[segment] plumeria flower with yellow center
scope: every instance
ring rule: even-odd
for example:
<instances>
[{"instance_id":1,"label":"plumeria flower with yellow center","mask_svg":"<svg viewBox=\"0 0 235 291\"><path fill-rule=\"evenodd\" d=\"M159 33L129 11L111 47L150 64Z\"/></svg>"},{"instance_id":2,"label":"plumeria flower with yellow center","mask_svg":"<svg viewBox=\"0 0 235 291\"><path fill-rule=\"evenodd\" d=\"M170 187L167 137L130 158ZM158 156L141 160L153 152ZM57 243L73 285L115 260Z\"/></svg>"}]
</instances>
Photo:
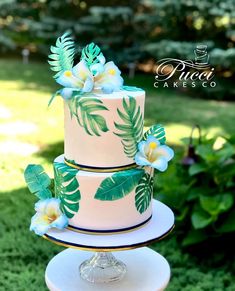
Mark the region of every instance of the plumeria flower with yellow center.
<instances>
[{"instance_id":1,"label":"plumeria flower with yellow center","mask_svg":"<svg viewBox=\"0 0 235 291\"><path fill-rule=\"evenodd\" d=\"M64 71L56 80L59 84L65 87L65 88L61 90L61 94L64 99L68 99L72 97L73 93L77 91L85 93L91 92L94 89L102 90L105 93L110 93L120 90L123 84L123 79L120 75L122 74L118 68L112 61L105 64L105 59L103 55L101 55L98 60L99 62L90 66L89 68L84 60L82 60L75 66L70 70Z\"/></svg>"},{"instance_id":2,"label":"plumeria flower with yellow center","mask_svg":"<svg viewBox=\"0 0 235 291\"><path fill-rule=\"evenodd\" d=\"M111 93L114 91L118 91L123 85L123 79L121 76L121 72L118 68L114 63L115 62L110 61L105 64L103 68L103 71L98 74L94 79L95 81L95 87L100 87L104 93Z\"/></svg>"},{"instance_id":3,"label":"plumeria flower with yellow center","mask_svg":"<svg viewBox=\"0 0 235 291\"><path fill-rule=\"evenodd\" d=\"M50 228L55 228L62 229L68 226L68 218L61 212L60 207L60 200L56 198L49 198L47 199L38 201L35 205L35 208L36 214L32 217L31 221L30 230L35 232L36 234L41 236L45 234Z\"/></svg>"},{"instance_id":4,"label":"plumeria flower with yellow center","mask_svg":"<svg viewBox=\"0 0 235 291\"><path fill-rule=\"evenodd\" d=\"M72 97L73 92L80 91L84 93L90 92L93 90L94 84L94 78L91 72L88 68L85 62L85 61L82 60L75 66L70 70L64 71L56 80L56 82L65 87L65 88L61 90L61 94L64 99L68 99Z\"/></svg>"},{"instance_id":5,"label":"plumeria flower with yellow center","mask_svg":"<svg viewBox=\"0 0 235 291\"><path fill-rule=\"evenodd\" d=\"M149 135L146 141L141 141L138 145L138 151L135 156L135 161L137 165L144 166L149 166L154 168L162 172L166 170L168 166L168 162L172 159L174 155L174 151L169 147L165 145L161 145L159 141L153 136Z\"/></svg>"}]
</instances>

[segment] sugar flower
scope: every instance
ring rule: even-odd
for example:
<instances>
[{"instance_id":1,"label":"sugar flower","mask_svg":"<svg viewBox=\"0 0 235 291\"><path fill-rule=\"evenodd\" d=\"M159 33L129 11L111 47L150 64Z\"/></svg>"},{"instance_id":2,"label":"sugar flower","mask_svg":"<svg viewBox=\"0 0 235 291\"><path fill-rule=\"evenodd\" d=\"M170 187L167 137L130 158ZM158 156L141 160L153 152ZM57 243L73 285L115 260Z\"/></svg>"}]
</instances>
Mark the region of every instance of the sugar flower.
<instances>
[{"instance_id":1,"label":"sugar flower","mask_svg":"<svg viewBox=\"0 0 235 291\"><path fill-rule=\"evenodd\" d=\"M118 68L114 63L115 62L110 61L110 62L105 63L103 72L102 72L95 77L95 86L100 87L104 93L112 93L113 91L117 91L122 87L123 83L123 79L121 76L121 72Z\"/></svg>"},{"instance_id":2,"label":"sugar flower","mask_svg":"<svg viewBox=\"0 0 235 291\"><path fill-rule=\"evenodd\" d=\"M117 66L112 62L107 62L105 65L105 59L103 55L98 58L99 62L92 65L89 68L84 60L82 60L75 66L70 70L64 71L55 81L66 88L61 90L61 94L64 99L69 99L73 96L73 92L78 91L84 93L88 93L95 89L101 90L105 93L112 93L113 91L117 91L121 88L123 84L123 80L121 76L121 73Z\"/></svg>"},{"instance_id":3,"label":"sugar flower","mask_svg":"<svg viewBox=\"0 0 235 291\"><path fill-rule=\"evenodd\" d=\"M91 72L88 68L85 62L85 61L82 60L75 66L70 70L67 70L62 73L56 80L56 82L65 87L65 88L61 90L61 94L64 99L68 99L71 98L74 91L81 91L85 93L90 92L93 90L94 84L94 80L93 76Z\"/></svg>"},{"instance_id":4,"label":"sugar flower","mask_svg":"<svg viewBox=\"0 0 235 291\"><path fill-rule=\"evenodd\" d=\"M168 166L168 162L173 158L174 154L173 150L169 147L165 145L161 145L159 141L153 136L149 135L146 141L141 141L138 145L138 151L135 156L135 161L137 165L145 166L149 166L154 168L162 172L166 170Z\"/></svg>"},{"instance_id":5,"label":"sugar flower","mask_svg":"<svg viewBox=\"0 0 235 291\"><path fill-rule=\"evenodd\" d=\"M60 200L56 198L49 198L47 199L38 201L35 205L35 208L36 214L32 217L31 221L30 230L35 232L36 234L41 236L45 234L50 228L55 228L62 229L68 226L68 218L61 212L60 207Z\"/></svg>"}]
</instances>

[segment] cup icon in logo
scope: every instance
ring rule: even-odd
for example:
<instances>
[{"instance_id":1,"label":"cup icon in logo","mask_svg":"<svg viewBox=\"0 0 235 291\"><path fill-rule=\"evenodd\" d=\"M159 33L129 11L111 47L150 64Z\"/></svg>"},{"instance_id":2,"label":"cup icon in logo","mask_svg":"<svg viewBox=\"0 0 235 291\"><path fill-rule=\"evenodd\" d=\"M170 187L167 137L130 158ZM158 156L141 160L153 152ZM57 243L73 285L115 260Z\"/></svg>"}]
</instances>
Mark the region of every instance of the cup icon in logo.
<instances>
[{"instance_id":1,"label":"cup icon in logo","mask_svg":"<svg viewBox=\"0 0 235 291\"><path fill-rule=\"evenodd\" d=\"M207 52L207 45L199 44L198 46L197 44L195 51L194 49L195 59L195 64L201 65L205 65L208 64L209 58L209 56Z\"/></svg>"}]
</instances>

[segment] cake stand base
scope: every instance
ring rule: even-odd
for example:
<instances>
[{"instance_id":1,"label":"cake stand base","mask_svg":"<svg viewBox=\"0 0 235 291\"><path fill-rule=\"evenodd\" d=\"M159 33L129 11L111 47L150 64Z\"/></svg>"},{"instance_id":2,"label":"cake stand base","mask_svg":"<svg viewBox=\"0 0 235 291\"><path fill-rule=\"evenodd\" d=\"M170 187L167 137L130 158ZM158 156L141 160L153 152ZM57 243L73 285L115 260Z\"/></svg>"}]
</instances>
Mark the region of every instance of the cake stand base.
<instances>
[{"instance_id":1,"label":"cake stand base","mask_svg":"<svg viewBox=\"0 0 235 291\"><path fill-rule=\"evenodd\" d=\"M82 279L83 275L79 276L79 265L80 267L80 272L87 260L90 261L91 252L72 249L68 249L55 256L49 263L46 270L45 277L48 288L52 291L73 291L77 290L86 291L151 291L155 290L159 291L165 289L170 279L170 268L166 259L154 251L146 247L123 252L118 250L115 254L115 257L126 265L127 271L122 277L122 280L117 282L115 281L107 283L100 283L94 284ZM99 263L101 263L102 257L102 253L99 253L99 257L95 254L93 263L98 259ZM111 261L114 257L109 253L105 254L110 257ZM107 257L103 260L106 261Z\"/></svg>"},{"instance_id":2,"label":"cake stand base","mask_svg":"<svg viewBox=\"0 0 235 291\"><path fill-rule=\"evenodd\" d=\"M81 264L79 268L81 277L85 280L92 283L107 283L121 280L124 276L126 273L126 265L122 262L116 259L111 252L96 252L90 259L85 261Z\"/></svg>"}]
</instances>

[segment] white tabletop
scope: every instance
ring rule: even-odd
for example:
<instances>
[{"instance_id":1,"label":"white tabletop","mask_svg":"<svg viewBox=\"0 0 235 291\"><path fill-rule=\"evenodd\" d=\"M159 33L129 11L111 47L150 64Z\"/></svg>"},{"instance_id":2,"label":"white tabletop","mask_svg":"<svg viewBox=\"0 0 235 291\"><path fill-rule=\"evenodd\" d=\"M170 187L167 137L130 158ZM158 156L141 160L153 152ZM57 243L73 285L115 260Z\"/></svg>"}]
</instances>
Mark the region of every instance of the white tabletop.
<instances>
[{"instance_id":1,"label":"white tabletop","mask_svg":"<svg viewBox=\"0 0 235 291\"><path fill-rule=\"evenodd\" d=\"M170 279L170 268L168 263L164 257L152 250L146 247L123 252L119 251L114 253L115 257L125 263L127 267L127 272L125 276L121 281L109 283L103 283L95 284L87 282L80 278L79 271L79 265L85 260L91 257L92 253L87 251L83 251L72 249L68 249L55 256L49 263L46 270L45 277L48 288L52 291L133 291L159 291L165 289Z\"/></svg>"}]
</instances>

